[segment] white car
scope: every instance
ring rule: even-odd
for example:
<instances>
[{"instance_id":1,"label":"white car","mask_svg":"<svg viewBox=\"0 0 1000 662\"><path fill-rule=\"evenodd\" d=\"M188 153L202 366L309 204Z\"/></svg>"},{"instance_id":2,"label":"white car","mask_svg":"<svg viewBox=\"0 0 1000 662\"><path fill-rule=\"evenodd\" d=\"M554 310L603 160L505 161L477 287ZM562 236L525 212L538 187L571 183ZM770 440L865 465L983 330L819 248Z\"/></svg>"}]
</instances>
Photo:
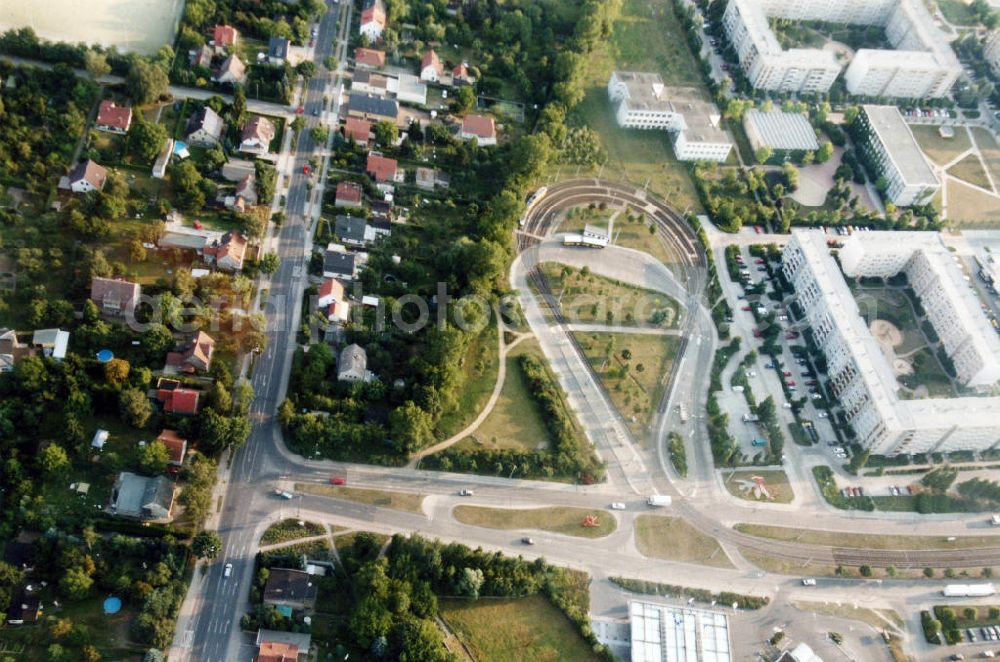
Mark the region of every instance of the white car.
<instances>
[{"instance_id":1,"label":"white car","mask_svg":"<svg viewBox=\"0 0 1000 662\"><path fill-rule=\"evenodd\" d=\"M474 490L464 489L459 492L459 496L468 497L474 496Z\"/></svg>"},{"instance_id":2,"label":"white car","mask_svg":"<svg viewBox=\"0 0 1000 662\"><path fill-rule=\"evenodd\" d=\"M791 409L792 408L792 404L788 402L784 402L783 405L783 407L787 409Z\"/></svg>"},{"instance_id":3,"label":"white car","mask_svg":"<svg viewBox=\"0 0 1000 662\"><path fill-rule=\"evenodd\" d=\"M816 586L817 583L815 579L811 578L802 578L801 582L803 586Z\"/></svg>"},{"instance_id":4,"label":"white car","mask_svg":"<svg viewBox=\"0 0 1000 662\"><path fill-rule=\"evenodd\" d=\"M829 415L825 412L818 412L817 415L820 418L827 418L828 416Z\"/></svg>"},{"instance_id":5,"label":"white car","mask_svg":"<svg viewBox=\"0 0 1000 662\"><path fill-rule=\"evenodd\" d=\"M226 578L230 577L232 573L233 567L232 563L227 563L224 568L224 577Z\"/></svg>"},{"instance_id":6,"label":"white car","mask_svg":"<svg viewBox=\"0 0 1000 662\"><path fill-rule=\"evenodd\" d=\"M613 510L624 510L626 509L626 505L624 503L620 502L614 502L610 504L610 508Z\"/></svg>"}]
</instances>

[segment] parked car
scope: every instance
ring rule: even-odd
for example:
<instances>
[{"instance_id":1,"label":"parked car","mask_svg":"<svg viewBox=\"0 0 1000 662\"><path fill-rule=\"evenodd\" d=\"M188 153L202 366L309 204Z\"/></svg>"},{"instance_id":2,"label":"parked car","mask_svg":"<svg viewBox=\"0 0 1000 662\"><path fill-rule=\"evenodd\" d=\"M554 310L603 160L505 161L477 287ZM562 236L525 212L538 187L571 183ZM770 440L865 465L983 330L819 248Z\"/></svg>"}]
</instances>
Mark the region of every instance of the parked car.
<instances>
[{"instance_id":1,"label":"parked car","mask_svg":"<svg viewBox=\"0 0 1000 662\"><path fill-rule=\"evenodd\" d=\"M231 576L233 570L233 566L232 563L226 563L226 564L224 568L224 577L227 578Z\"/></svg>"},{"instance_id":2,"label":"parked car","mask_svg":"<svg viewBox=\"0 0 1000 662\"><path fill-rule=\"evenodd\" d=\"M785 384L790 387L795 386L796 384L796 382L792 380L789 379L785 381Z\"/></svg>"},{"instance_id":3,"label":"parked car","mask_svg":"<svg viewBox=\"0 0 1000 662\"><path fill-rule=\"evenodd\" d=\"M818 412L817 415L820 418L827 418L828 416L827 412Z\"/></svg>"},{"instance_id":4,"label":"parked car","mask_svg":"<svg viewBox=\"0 0 1000 662\"><path fill-rule=\"evenodd\" d=\"M792 375L793 374L789 371L783 371L782 374L786 377L791 377Z\"/></svg>"},{"instance_id":5,"label":"parked car","mask_svg":"<svg viewBox=\"0 0 1000 662\"><path fill-rule=\"evenodd\" d=\"M814 578L804 578L801 582L803 586L816 586L817 582Z\"/></svg>"},{"instance_id":6,"label":"parked car","mask_svg":"<svg viewBox=\"0 0 1000 662\"><path fill-rule=\"evenodd\" d=\"M522 543L528 545L533 545L535 544L533 539L529 537L523 537L521 540Z\"/></svg>"},{"instance_id":7,"label":"parked car","mask_svg":"<svg viewBox=\"0 0 1000 662\"><path fill-rule=\"evenodd\" d=\"M764 265L766 261L760 258L756 258L758 259L755 259L755 264L762 265Z\"/></svg>"},{"instance_id":8,"label":"parked car","mask_svg":"<svg viewBox=\"0 0 1000 662\"><path fill-rule=\"evenodd\" d=\"M624 510L627 508L626 507L625 503L621 502L614 502L609 506L613 510Z\"/></svg>"}]
</instances>

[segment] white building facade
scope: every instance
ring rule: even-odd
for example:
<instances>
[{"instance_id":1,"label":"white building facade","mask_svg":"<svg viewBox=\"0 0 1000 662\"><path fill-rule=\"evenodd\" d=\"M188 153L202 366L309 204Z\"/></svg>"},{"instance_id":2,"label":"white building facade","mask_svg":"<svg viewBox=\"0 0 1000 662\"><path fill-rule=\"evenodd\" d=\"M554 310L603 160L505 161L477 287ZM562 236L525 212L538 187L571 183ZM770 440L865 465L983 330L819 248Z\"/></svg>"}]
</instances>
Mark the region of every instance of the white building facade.
<instances>
[{"instance_id":1,"label":"white building facade","mask_svg":"<svg viewBox=\"0 0 1000 662\"><path fill-rule=\"evenodd\" d=\"M860 147L885 183L884 196L896 206L908 206L927 203L941 187L941 183L898 109L894 106L863 105L856 121L859 125L859 131L863 137Z\"/></svg>"}]
</instances>

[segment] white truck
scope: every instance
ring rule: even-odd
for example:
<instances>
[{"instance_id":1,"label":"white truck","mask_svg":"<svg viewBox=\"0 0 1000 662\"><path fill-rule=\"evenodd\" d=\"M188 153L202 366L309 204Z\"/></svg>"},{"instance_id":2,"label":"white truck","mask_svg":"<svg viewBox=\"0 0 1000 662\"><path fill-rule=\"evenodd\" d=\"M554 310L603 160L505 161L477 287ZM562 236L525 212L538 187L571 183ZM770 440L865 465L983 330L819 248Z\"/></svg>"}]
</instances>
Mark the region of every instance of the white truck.
<instances>
[{"instance_id":1,"label":"white truck","mask_svg":"<svg viewBox=\"0 0 1000 662\"><path fill-rule=\"evenodd\" d=\"M672 502L672 497L664 495L650 495L647 500L647 505L654 507L663 507L670 506Z\"/></svg>"},{"instance_id":2,"label":"white truck","mask_svg":"<svg viewBox=\"0 0 1000 662\"><path fill-rule=\"evenodd\" d=\"M952 584L946 585L942 591L942 595L946 597L987 597L995 594L995 586L991 583L979 583L975 584Z\"/></svg>"}]
</instances>

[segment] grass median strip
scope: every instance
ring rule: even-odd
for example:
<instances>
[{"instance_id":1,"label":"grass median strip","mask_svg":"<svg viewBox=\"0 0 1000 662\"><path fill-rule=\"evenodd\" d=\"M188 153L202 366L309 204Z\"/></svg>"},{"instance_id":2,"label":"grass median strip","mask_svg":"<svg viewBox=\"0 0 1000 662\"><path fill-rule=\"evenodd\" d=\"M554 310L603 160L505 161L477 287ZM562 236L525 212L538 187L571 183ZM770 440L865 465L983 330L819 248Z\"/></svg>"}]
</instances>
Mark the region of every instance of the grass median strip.
<instances>
[{"instance_id":1,"label":"grass median strip","mask_svg":"<svg viewBox=\"0 0 1000 662\"><path fill-rule=\"evenodd\" d=\"M268 545L282 543L297 539L317 536L325 534L326 530L322 524L300 520L292 518L288 518L271 525L263 534L261 540L261 545Z\"/></svg>"},{"instance_id":2,"label":"grass median strip","mask_svg":"<svg viewBox=\"0 0 1000 662\"><path fill-rule=\"evenodd\" d=\"M584 538L597 538L607 536L616 529L616 521L612 515L598 510L592 510L570 507L549 507L526 509L506 509L464 505L456 507L453 511L454 517L461 523L495 529L535 529ZM588 517L594 517L593 526L584 525Z\"/></svg>"},{"instance_id":3,"label":"grass median strip","mask_svg":"<svg viewBox=\"0 0 1000 662\"><path fill-rule=\"evenodd\" d=\"M950 542L946 536L920 536L869 534L803 529L776 526L739 523L734 526L735 530L749 535L783 541L848 548L890 550L912 550L967 549L1000 546L1000 536L961 536Z\"/></svg>"},{"instance_id":4,"label":"grass median strip","mask_svg":"<svg viewBox=\"0 0 1000 662\"><path fill-rule=\"evenodd\" d=\"M425 495L409 493L350 487L304 483L295 483L295 491L314 495L337 498L375 506L423 514L422 505Z\"/></svg>"},{"instance_id":5,"label":"grass median strip","mask_svg":"<svg viewBox=\"0 0 1000 662\"><path fill-rule=\"evenodd\" d=\"M728 568L734 567L724 551L715 539L698 531L680 518L654 515L639 515L635 521L635 537L637 546L641 554L648 557Z\"/></svg>"}]
</instances>

